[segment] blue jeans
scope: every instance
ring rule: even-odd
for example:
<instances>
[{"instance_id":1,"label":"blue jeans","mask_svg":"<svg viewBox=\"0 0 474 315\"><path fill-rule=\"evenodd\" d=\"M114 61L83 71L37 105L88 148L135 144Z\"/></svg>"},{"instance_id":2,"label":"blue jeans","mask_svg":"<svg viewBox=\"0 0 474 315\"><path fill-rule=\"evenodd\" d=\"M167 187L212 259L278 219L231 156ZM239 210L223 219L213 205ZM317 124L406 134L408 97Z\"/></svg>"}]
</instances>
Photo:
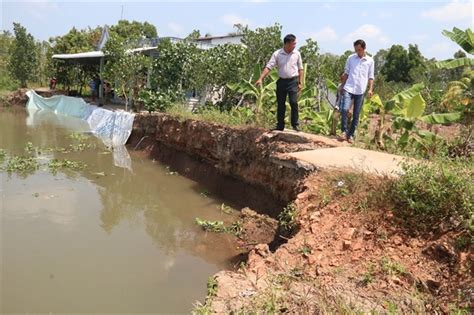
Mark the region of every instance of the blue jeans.
<instances>
[{"instance_id":1,"label":"blue jeans","mask_svg":"<svg viewBox=\"0 0 474 315\"><path fill-rule=\"evenodd\" d=\"M342 132L346 133L347 137L353 137L355 133L356 129L358 125L360 112L363 104L364 94L357 95L344 91L343 93L341 105L341 128ZM349 131L347 129L347 114L350 108L352 99L354 100L354 104L352 120L351 125Z\"/></svg>"}]
</instances>

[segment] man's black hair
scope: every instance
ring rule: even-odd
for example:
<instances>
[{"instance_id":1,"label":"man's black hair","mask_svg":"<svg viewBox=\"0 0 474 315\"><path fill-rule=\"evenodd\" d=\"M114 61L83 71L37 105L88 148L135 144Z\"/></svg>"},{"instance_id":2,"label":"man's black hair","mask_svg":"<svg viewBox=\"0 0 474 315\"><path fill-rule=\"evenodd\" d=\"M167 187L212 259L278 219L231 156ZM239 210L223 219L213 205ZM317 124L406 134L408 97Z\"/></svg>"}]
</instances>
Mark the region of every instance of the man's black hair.
<instances>
[{"instance_id":1,"label":"man's black hair","mask_svg":"<svg viewBox=\"0 0 474 315\"><path fill-rule=\"evenodd\" d=\"M354 47L358 45L359 45L364 49L366 48L366 44L364 40L360 39L359 39L355 41L353 45L354 45Z\"/></svg>"},{"instance_id":2,"label":"man's black hair","mask_svg":"<svg viewBox=\"0 0 474 315\"><path fill-rule=\"evenodd\" d=\"M285 36L284 39L284 44L295 41L296 40L296 36L292 34L289 34Z\"/></svg>"}]
</instances>

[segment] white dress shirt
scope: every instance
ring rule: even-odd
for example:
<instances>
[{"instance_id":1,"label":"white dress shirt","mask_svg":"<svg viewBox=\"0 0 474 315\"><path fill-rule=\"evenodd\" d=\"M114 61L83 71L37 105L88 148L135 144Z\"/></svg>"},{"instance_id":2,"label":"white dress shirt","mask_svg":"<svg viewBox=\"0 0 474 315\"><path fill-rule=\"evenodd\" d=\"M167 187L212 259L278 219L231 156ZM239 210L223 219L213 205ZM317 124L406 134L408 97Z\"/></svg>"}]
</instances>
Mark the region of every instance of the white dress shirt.
<instances>
[{"instance_id":1,"label":"white dress shirt","mask_svg":"<svg viewBox=\"0 0 474 315\"><path fill-rule=\"evenodd\" d=\"M280 78L286 79L295 77L299 75L299 70L303 69L303 64L302 60L301 55L298 50L294 50L287 54L283 48L274 52L266 66L270 70L276 66L278 69L278 74Z\"/></svg>"},{"instance_id":2,"label":"white dress shirt","mask_svg":"<svg viewBox=\"0 0 474 315\"><path fill-rule=\"evenodd\" d=\"M374 79L374 62L373 58L367 55L361 58L355 53L348 57L347 61L345 66L344 73L348 75L348 78L344 86L344 90L348 92L356 95L360 95L365 93L369 79Z\"/></svg>"}]
</instances>

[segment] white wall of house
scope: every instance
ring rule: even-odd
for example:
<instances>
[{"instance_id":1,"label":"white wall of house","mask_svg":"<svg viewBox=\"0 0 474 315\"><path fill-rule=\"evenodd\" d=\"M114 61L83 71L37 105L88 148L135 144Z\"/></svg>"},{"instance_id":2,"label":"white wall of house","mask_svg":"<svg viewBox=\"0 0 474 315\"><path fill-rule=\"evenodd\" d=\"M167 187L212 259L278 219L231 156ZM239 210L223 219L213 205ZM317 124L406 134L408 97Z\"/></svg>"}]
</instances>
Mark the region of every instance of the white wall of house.
<instances>
[{"instance_id":1,"label":"white wall of house","mask_svg":"<svg viewBox=\"0 0 474 315\"><path fill-rule=\"evenodd\" d=\"M202 46L204 49L207 48L230 43L231 44L241 44L241 41L243 37L242 35L238 35L236 36L220 36L205 38L201 38L197 40L198 46Z\"/></svg>"}]
</instances>

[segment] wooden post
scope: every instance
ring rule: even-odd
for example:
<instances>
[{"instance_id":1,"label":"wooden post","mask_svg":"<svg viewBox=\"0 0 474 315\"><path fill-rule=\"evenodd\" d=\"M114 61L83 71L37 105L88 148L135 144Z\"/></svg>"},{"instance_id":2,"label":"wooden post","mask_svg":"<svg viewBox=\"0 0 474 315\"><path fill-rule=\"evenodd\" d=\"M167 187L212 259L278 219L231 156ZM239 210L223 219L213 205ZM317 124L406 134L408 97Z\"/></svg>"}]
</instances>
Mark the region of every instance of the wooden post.
<instances>
[{"instance_id":1,"label":"wooden post","mask_svg":"<svg viewBox=\"0 0 474 315\"><path fill-rule=\"evenodd\" d=\"M103 77L102 72L103 74L104 61L104 57L102 57L100 58L99 75L100 80L99 89L99 99L102 99L103 97Z\"/></svg>"}]
</instances>

